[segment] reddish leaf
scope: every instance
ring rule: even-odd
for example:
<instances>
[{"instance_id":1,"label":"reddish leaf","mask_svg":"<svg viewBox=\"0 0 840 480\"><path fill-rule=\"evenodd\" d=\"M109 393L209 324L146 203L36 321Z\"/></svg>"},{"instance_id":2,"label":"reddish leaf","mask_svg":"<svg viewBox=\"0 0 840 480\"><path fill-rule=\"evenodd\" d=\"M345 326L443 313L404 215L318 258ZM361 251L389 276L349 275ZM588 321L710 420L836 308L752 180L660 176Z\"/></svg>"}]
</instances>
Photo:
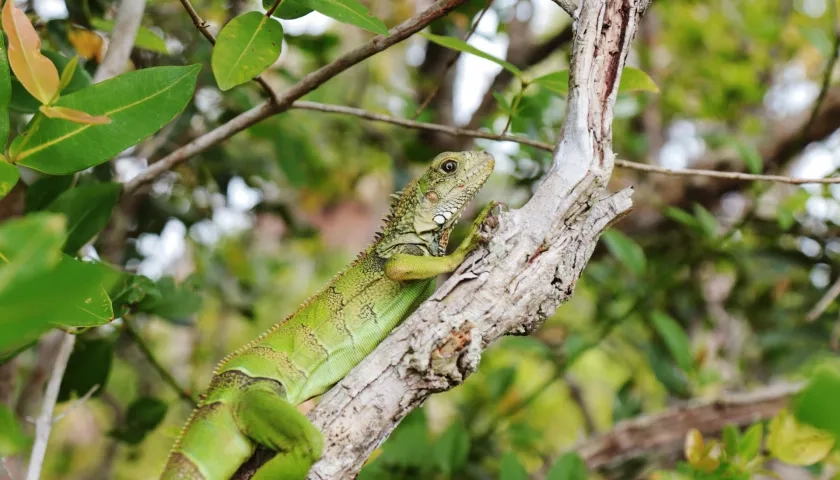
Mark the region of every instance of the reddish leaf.
<instances>
[{"instance_id":1,"label":"reddish leaf","mask_svg":"<svg viewBox=\"0 0 840 480\"><path fill-rule=\"evenodd\" d=\"M13 0L7 0L2 12L2 27L9 37L8 54L9 60L12 70L25 89L34 97L44 104L49 103L57 94L59 90L59 74L53 63L40 53L41 41L32 25L22 10L16 7Z\"/></svg>"},{"instance_id":2,"label":"reddish leaf","mask_svg":"<svg viewBox=\"0 0 840 480\"><path fill-rule=\"evenodd\" d=\"M106 116L100 115L91 115L82 111L60 106L50 106L42 105L39 110L49 118L54 118L63 119L81 124L94 125L102 125L111 123L111 119Z\"/></svg>"}]
</instances>

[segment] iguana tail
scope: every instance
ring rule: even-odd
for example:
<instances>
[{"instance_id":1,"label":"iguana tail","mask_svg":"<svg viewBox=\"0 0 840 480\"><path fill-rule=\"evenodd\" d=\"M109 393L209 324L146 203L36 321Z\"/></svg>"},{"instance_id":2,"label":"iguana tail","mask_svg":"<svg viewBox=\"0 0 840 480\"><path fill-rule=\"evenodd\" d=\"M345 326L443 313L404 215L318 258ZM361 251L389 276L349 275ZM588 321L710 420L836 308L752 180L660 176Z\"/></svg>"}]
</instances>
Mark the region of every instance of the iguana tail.
<instances>
[{"instance_id":1,"label":"iguana tail","mask_svg":"<svg viewBox=\"0 0 840 480\"><path fill-rule=\"evenodd\" d=\"M228 480L253 453L259 444L279 453L259 469L253 480L303 480L312 465L322 454L323 440L319 431L291 404L286 401L284 392L280 383L266 379L252 379L241 372L229 371L213 379L229 388L212 388L208 396L193 413L175 445L160 480Z\"/></svg>"}]
</instances>

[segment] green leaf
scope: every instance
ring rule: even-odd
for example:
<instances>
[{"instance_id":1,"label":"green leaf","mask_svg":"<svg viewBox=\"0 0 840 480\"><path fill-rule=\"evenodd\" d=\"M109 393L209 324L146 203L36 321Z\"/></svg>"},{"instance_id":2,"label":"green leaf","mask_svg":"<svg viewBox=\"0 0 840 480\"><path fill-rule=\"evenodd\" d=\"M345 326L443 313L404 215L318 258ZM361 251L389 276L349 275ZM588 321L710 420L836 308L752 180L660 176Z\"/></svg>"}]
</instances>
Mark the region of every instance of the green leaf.
<instances>
[{"instance_id":1,"label":"green leaf","mask_svg":"<svg viewBox=\"0 0 840 480\"><path fill-rule=\"evenodd\" d=\"M0 228L0 351L25 344L56 325L81 326L101 325L112 319L110 300L105 293L115 275L101 265L81 262L60 253L60 247L65 237L64 216L44 213L35 213L22 218L5 222Z\"/></svg>"},{"instance_id":2,"label":"green leaf","mask_svg":"<svg viewBox=\"0 0 840 480\"><path fill-rule=\"evenodd\" d=\"M211 64L214 75L220 89L224 91L249 81L263 72L277 60L281 52L283 29L279 21L255 11L251 11L235 18L226 24L218 36L212 52Z\"/></svg>"},{"instance_id":3,"label":"green leaf","mask_svg":"<svg viewBox=\"0 0 840 480\"><path fill-rule=\"evenodd\" d=\"M514 366L506 366L493 371L489 374L487 381L487 388L491 398L495 401L499 401L508 391L515 381L518 369Z\"/></svg>"},{"instance_id":4,"label":"green leaf","mask_svg":"<svg viewBox=\"0 0 840 480\"><path fill-rule=\"evenodd\" d=\"M75 75L75 71L77 70L79 57L74 55L67 64L61 71L59 87L59 91L60 91L67 87Z\"/></svg>"},{"instance_id":5,"label":"green leaf","mask_svg":"<svg viewBox=\"0 0 840 480\"><path fill-rule=\"evenodd\" d=\"M356 0L296 0L297 4L310 8L324 15L334 19L342 23L353 25L371 32L387 36L389 36L387 26L379 19L371 14L367 8L361 3Z\"/></svg>"},{"instance_id":6,"label":"green leaf","mask_svg":"<svg viewBox=\"0 0 840 480\"><path fill-rule=\"evenodd\" d=\"M22 85L16 78L12 78L12 94L10 108L21 113L36 113L41 105L39 101L30 95ZM68 83L61 91L62 95L69 94L87 87L93 84L92 78L88 72L83 68L76 68ZM72 59L64 56L59 53L42 49L41 53L52 61L60 71L64 71Z\"/></svg>"},{"instance_id":7,"label":"green leaf","mask_svg":"<svg viewBox=\"0 0 840 480\"><path fill-rule=\"evenodd\" d=\"M83 262L65 255L53 273L55 276L80 279L91 278L98 279L99 288L91 289L87 296L73 300L68 302L64 315L53 322L54 324L66 327L92 327L104 325L111 322L115 318L113 313L112 304L107 292L119 277L119 272L101 263L89 262Z\"/></svg>"},{"instance_id":8,"label":"green leaf","mask_svg":"<svg viewBox=\"0 0 840 480\"><path fill-rule=\"evenodd\" d=\"M80 397L88 393L95 386L99 386L92 396L98 396L105 388L111 368L113 357L113 342L102 339L95 339L91 340L79 338L69 359L59 392L58 401L67 401L72 399L74 395Z\"/></svg>"},{"instance_id":9,"label":"green leaf","mask_svg":"<svg viewBox=\"0 0 840 480\"><path fill-rule=\"evenodd\" d=\"M659 345L654 343L647 346L646 351L649 364L654 375L659 382L668 389L671 394L682 398L687 398L691 396L690 387L686 378L682 370L677 367L666 354Z\"/></svg>"},{"instance_id":10,"label":"green leaf","mask_svg":"<svg viewBox=\"0 0 840 480\"><path fill-rule=\"evenodd\" d=\"M644 274L646 266L646 258L643 249L634 240L623 233L615 229L610 229L604 233L602 237L608 249L615 258L635 275L640 276Z\"/></svg>"},{"instance_id":11,"label":"green leaf","mask_svg":"<svg viewBox=\"0 0 840 480\"><path fill-rule=\"evenodd\" d=\"M445 475L452 476L461 471L465 467L470 446L470 441L469 434L463 424L457 418L434 444L433 449L434 456L440 469Z\"/></svg>"},{"instance_id":12,"label":"green leaf","mask_svg":"<svg viewBox=\"0 0 840 480\"><path fill-rule=\"evenodd\" d=\"M699 229L699 223L695 217L689 213L683 210L676 207L670 207L670 206L665 209L664 214L668 217L675 221L684 225L695 229Z\"/></svg>"},{"instance_id":13,"label":"green leaf","mask_svg":"<svg viewBox=\"0 0 840 480\"><path fill-rule=\"evenodd\" d=\"M10 67L5 47L5 41L2 34L0 37L0 152L5 152L5 148L7 143L10 130L9 108L11 99L12 91ZM2 198L2 179L0 179L0 198Z\"/></svg>"},{"instance_id":14,"label":"green leaf","mask_svg":"<svg viewBox=\"0 0 840 480\"><path fill-rule=\"evenodd\" d=\"M60 175L82 170L106 161L122 151L159 130L181 112L193 95L200 64L184 67L156 67L133 71L62 97L57 101L57 105L83 110L89 114L108 116L113 121L106 125L81 125L58 119L48 119L38 112L30 123L30 127L25 134L16 138L11 147L15 163L46 173Z\"/></svg>"},{"instance_id":15,"label":"green leaf","mask_svg":"<svg viewBox=\"0 0 840 480\"><path fill-rule=\"evenodd\" d=\"M812 26L800 26L800 32L811 45L815 47L824 58L830 58L833 50L832 40L826 32L825 29Z\"/></svg>"},{"instance_id":16,"label":"green leaf","mask_svg":"<svg viewBox=\"0 0 840 480\"><path fill-rule=\"evenodd\" d=\"M823 367L818 369L805 387L795 398L793 404L793 410L797 420L814 427L831 433L840 440L840 415L837 415L837 407L840 396L840 373L827 367Z\"/></svg>"},{"instance_id":17,"label":"green leaf","mask_svg":"<svg viewBox=\"0 0 840 480\"><path fill-rule=\"evenodd\" d=\"M314 10L301 2L304 0L282 0L282 3L276 8L272 14L275 17L290 20L300 18L314 11ZM276 0L263 0L263 7L268 11L276 2Z\"/></svg>"},{"instance_id":18,"label":"green leaf","mask_svg":"<svg viewBox=\"0 0 840 480\"><path fill-rule=\"evenodd\" d=\"M738 444L738 452L740 457L747 462L752 460L757 457L761 450L761 444L763 436L763 423L755 423L747 429L747 430L741 438Z\"/></svg>"},{"instance_id":19,"label":"green leaf","mask_svg":"<svg viewBox=\"0 0 840 480\"><path fill-rule=\"evenodd\" d=\"M60 176L44 175L30 185L27 189L25 196L25 212L28 213L45 209L51 203L60 195L74 184L74 174Z\"/></svg>"},{"instance_id":20,"label":"green leaf","mask_svg":"<svg viewBox=\"0 0 840 480\"><path fill-rule=\"evenodd\" d=\"M157 300L163 297L155 282L144 276L123 272L120 278L109 293L112 300L113 311L115 315L121 317L134 311L137 304L148 297Z\"/></svg>"},{"instance_id":21,"label":"green leaf","mask_svg":"<svg viewBox=\"0 0 840 480\"><path fill-rule=\"evenodd\" d=\"M158 280L156 287L160 294L147 296L141 301L137 303L137 310L148 313L154 314L175 322L185 322L186 318L200 309L203 300L195 284L195 277L191 277L177 286L171 277L165 277Z\"/></svg>"},{"instance_id":22,"label":"green leaf","mask_svg":"<svg viewBox=\"0 0 840 480\"><path fill-rule=\"evenodd\" d=\"M622 72L619 86L618 93L622 93L638 91L646 91L655 93L659 93L659 88L649 76L648 74L641 70L633 67L625 67Z\"/></svg>"},{"instance_id":23,"label":"green leaf","mask_svg":"<svg viewBox=\"0 0 840 480\"><path fill-rule=\"evenodd\" d=\"M519 461L515 453L508 451L501 456L499 480L528 480L529 478L527 471L523 465Z\"/></svg>"},{"instance_id":24,"label":"green leaf","mask_svg":"<svg viewBox=\"0 0 840 480\"><path fill-rule=\"evenodd\" d=\"M9 220L0 224L0 295L14 282L36 276L54 269L61 259L60 247L63 240L66 222L64 218L58 215L36 214L13 220Z\"/></svg>"},{"instance_id":25,"label":"green leaf","mask_svg":"<svg viewBox=\"0 0 840 480\"><path fill-rule=\"evenodd\" d=\"M14 455L29 448L30 439L26 436L11 409L0 402L0 458Z\"/></svg>"},{"instance_id":26,"label":"green leaf","mask_svg":"<svg viewBox=\"0 0 840 480\"><path fill-rule=\"evenodd\" d=\"M587 480L588 477L586 465L577 453L573 452L568 452L559 458L552 466L549 470L545 478L547 480Z\"/></svg>"},{"instance_id":27,"label":"green leaf","mask_svg":"<svg viewBox=\"0 0 840 480\"><path fill-rule=\"evenodd\" d=\"M520 79L524 76L521 70L511 63L484 52L470 45L459 38L448 36L443 36L431 34L421 31L420 35L432 42L450 49L472 54L490 61L499 65Z\"/></svg>"},{"instance_id":28,"label":"green leaf","mask_svg":"<svg viewBox=\"0 0 840 480\"><path fill-rule=\"evenodd\" d=\"M706 209L698 203L694 203L694 210L695 216L702 231L707 237L713 239L719 237L719 225L717 219Z\"/></svg>"},{"instance_id":29,"label":"green leaf","mask_svg":"<svg viewBox=\"0 0 840 480\"><path fill-rule=\"evenodd\" d=\"M434 466L432 448L429 439L427 420L423 409L416 409L403 419L383 446L382 454L377 458L385 464L404 468L415 468L419 470L428 470Z\"/></svg>"},{"instance_id":30,"label":"green leaf","mask_svg":"<svg viewBox=\"0 0 840 480\"><path fill-rule=\"evenodd\" d=\"M622 73L618 89L618 93L624 93L638 91L646 91L658 93L659 89L653 80L643 71L633 67L625 67ZM561 95L567 95L569 82L569 70L563 70L554 72L535 79L532 83L536 84Z\"/></svg>"},{"instance_id":31,"label":"green leaf","mask_svg":"<svg viewBox=\"0 0 840 480\"><path fill-rule=\"evenodd\" d=\"M562 95L568 94L569 76L569 70L562 70L555 72L537 78L532 83L539 85L547 89Z\"/></svg>"},{"instance_id":32,"label":"green leaf","mask_svg":"<svg viewBox=\"0 0 840 480\"><path fill-rule=\"evenodd\" d=\"M146 436L158 426L165 417L168 407L166 403L156 398L148 397L141 397L132 402L127 409L126 416L125 425L111 432L111 436L131 445L139 444Z\"/></svg>"},{"instance_id":33,"label":"green leaf","mask_svg":"<svg viewBox=\"0 0 840 480\"><path fill-rule=\"evenodd\" d=\"M92 239L107 225L120 194L121 185L117 183L109 183L92 184L78 187L65 191L47 207L48 211L65 214L68 218L67 229L67 240L64 246L64 251L73 255L88 242Z\"/></svg>"},{"instance_id":34,"label":"green leaf","mask_svg":"<svg viewBox=\"0 0 840 480\"><path fill-rule=\"evenodd\" d=\"M165 54L169 54L168 49L164 39L159 36L150 29L140 26L134 41L134 46L150 51ZM110 33L114 30L115 21L107 20L100 18L91 18L91 25L97 30Z\"/></svg>"},{"instance_id":35,"label":"green leaf","mask_svg":"<svg viewBox=\"0 0 840 480\"><path fill-rule=\"evenodd\" d=\"M788 464L804 466L814 464L824 459L831 451L837 441L837 437L829 432L823 431L813 427L797 421L793 414L789 413L787 409L783 409L770 421L767 439L767 448L774 457ZM832 408L836 408L836 396L834 402Z\"/></svg>"},{"instance_id":36,"label":"green leaf","mask_svg":"<svg viewBox=\"0 0 840 480\"><path fill-rule=\"evenodd\" d=\"M8 162L4 156L0 153L0 199L4 198L15 186L20 177L18 168Z\"/></svg>"},{"instance_id":37,"label":"green leaf","mask_svg":"<svg viewBox=\"0 0 840 480\"><path fill-rule=\"evenodd\" d=\"M502 112L509 115L512 113L510 105L507 100L501 92L493 91L492 90L492 94L496 100L499 107Z\"/></svg>"},{"instance_id":38,"label":"green leaf","mask_svg":"<svg viewBox=\"0 0 840 480\"><path fill-rule=\"evenodd\" d=\"M749 172L755 174L761 173L763 169L763 159L755 147L751 145L748 145L742 142L735 142L734 146L737 150L741 158L744 162Z\"/></svg>"},{"instance_id":39,"label":"green leaf","mask_svg":"<svg viewBox=\"0 0 840 480\"><path fill-rule=\"evenodd\" d=\"M738 455L739 435L738 429L734 426L729 424L724 426L722 433L722 443L728 459L732 460Z\"/></svg>"},{"instance_id":40,"label":"green leaf","mask_svg":"<svg viewBox=\"0 0 840 480\"><path fill-rule=\"evenodd\" d=\"M685 332L678 322L666 314L660 311L653 311L650 318L655 330L666 345L673 358L684 371L689 372L694 369L694 363L689 339Z\"/></svg>"}]
</instances>

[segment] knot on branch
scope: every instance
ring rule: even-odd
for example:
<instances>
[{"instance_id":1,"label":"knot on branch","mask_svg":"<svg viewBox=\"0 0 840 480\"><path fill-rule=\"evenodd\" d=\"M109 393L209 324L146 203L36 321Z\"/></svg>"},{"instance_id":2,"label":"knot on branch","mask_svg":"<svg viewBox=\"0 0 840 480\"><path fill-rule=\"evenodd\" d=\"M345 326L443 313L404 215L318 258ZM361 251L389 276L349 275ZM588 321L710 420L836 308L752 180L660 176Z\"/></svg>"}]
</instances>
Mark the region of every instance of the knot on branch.
<instances>
[{"instance_id":1,"label":"knot on branch","mask_svg":"<svg viewBox=\"0 0 840 480\"><path fill-rule=\"evenodd\" d=\"M475 371L480 360L481 348L481 335L473 323L466 321L460 327L452 329L449 334L436 343L429 355L417 355L413 357L411 367L423 376L423 388L431 392L447 390L462 383L466 377Z\"/></svg>"}]
</instances>

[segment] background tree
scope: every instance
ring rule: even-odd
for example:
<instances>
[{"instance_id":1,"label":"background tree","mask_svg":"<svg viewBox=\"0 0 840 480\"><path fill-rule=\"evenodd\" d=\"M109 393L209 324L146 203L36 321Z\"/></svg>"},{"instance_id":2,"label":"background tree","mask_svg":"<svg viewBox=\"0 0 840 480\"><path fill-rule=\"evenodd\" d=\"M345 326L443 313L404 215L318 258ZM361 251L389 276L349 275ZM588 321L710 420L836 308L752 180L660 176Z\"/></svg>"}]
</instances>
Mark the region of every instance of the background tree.
<instances>
[{"instance_id":1,"label":"background tree","mask_svg":"<svg viewBox=\"0 0 840 480\"><path fill-rule=\"evenodd\" d=\"M838 235L840 92L835 84L840 26L837 0L652 2L585 1L580 9L567 0L322 1L240 2L57 0L3 5L4 54L0 61L0 138L5 138L0 181L0 478L149 478L157 474L180 427L219 359L292 311L367 245L388 206L388 198L440 151L485 148L497 157L497 170L477 200L501 199L511 207L491 245L442 286L447 303L428 302L309 414L335 444L312 474L327 479L361 470L360 478L748 478L767 468L786 478L831 478L837 474L838 398ZM367 418L363 405L390 413Z\"/></svg>"}]
</instances>

